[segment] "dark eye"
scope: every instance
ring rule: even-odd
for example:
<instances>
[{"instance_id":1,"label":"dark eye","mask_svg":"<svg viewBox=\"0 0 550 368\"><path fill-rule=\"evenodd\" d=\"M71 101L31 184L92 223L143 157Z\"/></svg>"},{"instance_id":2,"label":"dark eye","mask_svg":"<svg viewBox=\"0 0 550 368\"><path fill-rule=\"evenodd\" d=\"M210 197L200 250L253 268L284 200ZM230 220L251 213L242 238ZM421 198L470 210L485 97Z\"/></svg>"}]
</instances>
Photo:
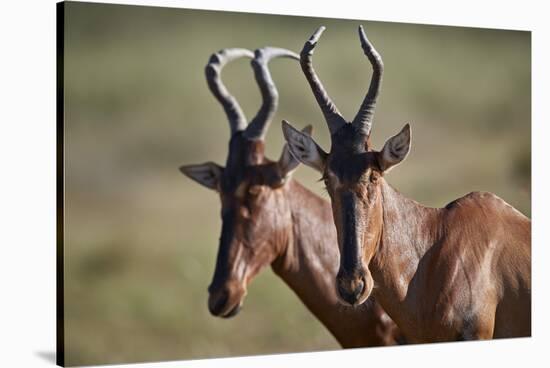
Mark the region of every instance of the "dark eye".
<instances>
[{"instance_id":1,"label":"dark eye","mask_svg":"<svg viewBox=\"0 0 550 368\"><path fill-rule=\"evenodd\" d=\"M379 178L379 174L375 173L372 173L370 176L370 180L372 183L376 183L377 182Z\"/></svg>"}]
</instances>

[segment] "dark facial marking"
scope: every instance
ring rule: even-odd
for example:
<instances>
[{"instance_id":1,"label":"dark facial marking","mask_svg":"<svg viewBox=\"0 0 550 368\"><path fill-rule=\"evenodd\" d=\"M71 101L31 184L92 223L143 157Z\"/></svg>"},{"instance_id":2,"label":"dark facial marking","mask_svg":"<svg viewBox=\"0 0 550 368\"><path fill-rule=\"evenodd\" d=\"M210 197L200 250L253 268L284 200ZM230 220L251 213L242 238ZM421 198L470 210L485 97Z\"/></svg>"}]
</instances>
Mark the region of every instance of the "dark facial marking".
<instances>
[{"instance_id":1,"label":"dark facial marking","mask_svg":"<svg viewBox=\"0 0 550 368\"><path fill-rule=\"evenodd\" d=\"M341 261L342 268L348 271L353 270L360 266L359 248L360 246L357 232L358 228L357 223L357 219L358 199L354 193L350 191L346 191L340 194L340 197L342 213L343 249Z\"/></svg>"},{"instance_id":2,"label":"dark facial marking","mask_svg":"<svg viewBox=\"0 0 550 368\"><path fill-rule=\"evenodd\" d=\"M228 278L230 270L229 267L229 260L232 240L234 236L236 217L236 209L234 205L229 205L222 209L222 229L219 243L219 247L217 256L214 276L209 288L209 292L212 292L218 289L224 282Z\"/></svg>"}]
</instances>

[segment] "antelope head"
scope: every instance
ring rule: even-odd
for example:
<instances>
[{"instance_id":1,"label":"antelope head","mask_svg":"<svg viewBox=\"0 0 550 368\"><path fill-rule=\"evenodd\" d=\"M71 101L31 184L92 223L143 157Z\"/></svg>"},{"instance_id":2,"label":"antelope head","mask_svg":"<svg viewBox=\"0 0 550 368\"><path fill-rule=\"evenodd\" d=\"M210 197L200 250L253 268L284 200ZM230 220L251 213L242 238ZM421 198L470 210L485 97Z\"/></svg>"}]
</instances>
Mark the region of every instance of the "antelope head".
<instances>
[{"instance_id":1,"label":"antelope head","mask_svg":"<svg viewBox=\"0 0 550 368\"><path fill-rule=\"evenodd\" d=\"M367 93L354 119L349 122L342 116L328 95L312 67L312 56L315 47L325 27L320 27L305 44L300 59L302 69L326 120L331 136L331 148L328 154L309 136L298 131L283 120L283 131L292 154L303 163L319 171L329 193L338 237L338 244L340 252L340 265L336 283L340 299L347 304L356 305L363 303L371 293L374 284L369 268L369 263L377 249L382 231L383 223L382 203L383 199L381 190L384 180L383 175L406 158L410 148L411 131L408 124L396 135L387 140L382 150L376 152L369 142L375 106L380 91L383 69L383 63L381 57L368 40L361 25L359 35L362 48L373 68L373 72Z\"/></svg>"},{"instance_id":2,"label":"antelope head","mask_svg":"<svg viewBox=\"0 0 550 368\"><path fill-rule=\"evenodd\" d=\"M270 47L266 47L253 52L243 49L226 49L212 55L206 67L206 78L211 91L224 108L230 127L231 134L225 167L211 162L195 165L182 166L180 170L187 176L202 185L218 192L221 202L222 227L215 270L209 289L208 308L213 315L226 318L236 315L242 305L249 282L262 268L272 263L278 255L288 233L292 226L289 205L285 195L288 180L299 163L290 153L286 144L278 161L271 161L264 156L264 138L278 105L278 93L268 68L268 62L274 58L283 57L298 60L298 55L288 50ZM229 62L242 57L252 58L251 62L262 97L262 106L247 126L245 117L237 101L228 91L221 80L221 69Z\"/></svg>"}]
</instances>

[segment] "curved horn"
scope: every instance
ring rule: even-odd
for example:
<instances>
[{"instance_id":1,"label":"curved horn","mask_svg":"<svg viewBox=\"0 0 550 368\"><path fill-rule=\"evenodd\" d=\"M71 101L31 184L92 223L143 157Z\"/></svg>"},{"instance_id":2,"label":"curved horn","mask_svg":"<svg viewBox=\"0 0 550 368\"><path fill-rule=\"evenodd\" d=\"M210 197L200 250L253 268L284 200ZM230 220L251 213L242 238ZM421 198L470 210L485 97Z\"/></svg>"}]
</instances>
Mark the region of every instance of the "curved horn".
<instances>
[{"instance_id":1,"label":"curved horn","mask_svg":"<svg viewBox=\"0 0 550 368\"><path fill-rule=\"evenodd\" d=\"M250 139L259 139L263 140L267 131L269 125L276 111L278 104L278 99L279 95L268 68L268 62L274 58L283 57L299 60L299 56L295 53L289 50L273 47L266 47L255 50L255 56L251 63L254 70L256 80L262 96L262 104L259 110L246 129L244 135Z\"/></svg>"},{"instance_id":2,"label":"curved horn","mask_svg":"<svg viewBox=\"0 0 550 368\"><path fill-rule=\"evenodd\" d=\"M300 61L303 72L321 109L329 128L330 133L333 134L344 125L347 123L340 113L337 108L328 95L317 75L312 65L312 57L314 49L321 35L325 29L325 27L321 25L304 45L300 55Z\"/></svg>"},{"instance_id":3,"label":"curved horn","mask_svg":"<svg viewBox=\"0 0 550 368\"><path fill-rule=\"evenodd\" d=\"M367 57L372 65L373 71L369 88L365 98L359 110L352 123L357 130L362 132L367 136L369 135L372 127L372 122L377 98L380 93L383 70L383 63L380 55L367 38L362 26L360 25L358 30L362 48Z\"/></svg>"},{"instance_id":4,"label":"curved horn","mask_svg":"<svg viewBox=\"0 0 550 368\"><path fill-rule=\"evenodd\" d=\"M231 135L238 131L243 130L246 126L246 119L242 110L234 96L230 94L221 79L221 71L226 64L236 59L243 57L253 58L254 54L250 50L238 48L221 49L219 52L212 54L205 69L206 78L209 88L218 101L222 104L230 125Z\"/></svg>"}]
</instances>

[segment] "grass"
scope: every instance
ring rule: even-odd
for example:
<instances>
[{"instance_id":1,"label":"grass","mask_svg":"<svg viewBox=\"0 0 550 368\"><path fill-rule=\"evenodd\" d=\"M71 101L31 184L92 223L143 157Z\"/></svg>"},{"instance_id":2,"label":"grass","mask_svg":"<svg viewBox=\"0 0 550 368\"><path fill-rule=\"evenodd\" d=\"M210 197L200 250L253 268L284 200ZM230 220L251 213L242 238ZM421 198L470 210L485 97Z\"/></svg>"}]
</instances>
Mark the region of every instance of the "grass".
<instances>
[{"instance_id":1,"label":"grass","mask_svg":"<svg viewBox=\"0 0 550 368\"><path fill-rule=\"evenodd\" d=\"M267 44L298 50L318 25L328 26L315 54L315 67L338 107L350 119L365 94L371 70L359 46L355 27L361 22L385 60L384 84L375 119L373 141L378 148L407 122L412 122L413 148L408 160L390 173L388 180L405 194L429 206L440 206L473 190L495 192L526 215L530 215L530 33L522 32L214 12L99 4L67 3L65 44L66 254L66 360L71 365L130 362L337 349L336 342L281 281L268 269L252 282L243 310L235 319L221 320L208 315L206 288L212 276L220 227L218 196L185 179L176 169L182 164L208 161L225 162L229 129L222 111L206 87L203 70L210 53L225 47L245 47L253 49ZM328 130L296 62L278 59L270 66L281 95L280 106L267 137L267 154L278 158L283 142L279 123L283 117L300 127L312 122L316 139L325 149L329 148ZM225 67L224 80L251 118L260 104L260 97L248 62L239 61ZM295 177L323 196L317 173L301 167Z\"/></svg>"}]
</instances>

